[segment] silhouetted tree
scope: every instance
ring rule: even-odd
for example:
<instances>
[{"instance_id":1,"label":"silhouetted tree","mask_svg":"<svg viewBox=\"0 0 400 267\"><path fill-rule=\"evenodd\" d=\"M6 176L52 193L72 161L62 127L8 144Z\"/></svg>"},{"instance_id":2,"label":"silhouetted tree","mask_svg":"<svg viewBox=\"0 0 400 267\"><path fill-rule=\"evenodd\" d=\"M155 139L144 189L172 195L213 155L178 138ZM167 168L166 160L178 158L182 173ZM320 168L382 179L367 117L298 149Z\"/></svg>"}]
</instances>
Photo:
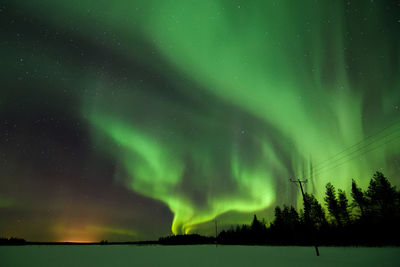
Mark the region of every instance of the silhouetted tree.
<instances>
[{"instance_id":1,"label":"silhouetted tree","mask_svg":"<svg viewBox=\"0 0 400 267\"><path fill-rule=\"evenodd\" d=\"M283 223L286 229L290 230L294 230L300 223L299 215L293 206L289 207L285 205L283 206L284 208L282 212L283 222Z\"/></svg>"},{"instance_id":2,"label":"silhouetted tree","mask_svg":"<svg viewBox=\"0 0 400 267\"><path fill-rule=\"evenodd\" d=\"M213 237L209 237L203 236L196 234L190 234L186 235L175 235L164 237L159 238L158 242L160 243L158 244L175 245L180 245L201 244L214 244L215 238Z\"/></svg>"},{"instance_id":3,"label":"silhouetted tree","mask_svg":"<svg viewBox=\"0 0 400 267\"><path fill-rule=\"evenodd\" d=\"M343 221L345 224L349 224L351 220L350 221L350 216L348 200L346 196L345 191L343 191L340 189L338 189L338 199L340 216Z\"/></svg>"},{"instance_id":4,"label":"silhouetted tree","mask_svg":"<svg viewBox=\"0 0 400 267\"><path fill-rule=\"evenodd\" d=\"M304 205L304 214L303 221L307 227L309 227L317 230L319 229L323 226L327 224L325 213L321 205L315 197L316 196L306 193L305 192Z\"/></svg>"},{"instance_id":5,"label":"silhouetted tree","mask_svg":"<svg viewBox=\"0 0 400 267\"><path fill-rule=\"evenodd\" d=\"M364 192L359 188L353 178L352 183L352 191L351 195L353 199L353 206L357 207L360 211L361 217L365 217L366 216L367 200L364 195Z\"/></svg>"},{"instance_id":6,"label":"silhouetted tree","mask_svg":"<svg viewBox=\"0 0 400 267\"><path fill-rule=\"evenodd\" d=\"M380 219L388 220L393 218L396 212L396 208L398 199L398 194L396 191L395 187L391 185L387 178L380 172L376 172L373 177L370 181L369 186L366 192L366 194L369 199L370 204L370 208L374 214L380 217Z\"/></svg>"},{"instance_id":7,"label":"silhouetted tree","mask_svg":"<svg viewBox=\"0 0 400 267\"><path fill-rule=\"evenodd\" d=\"M1 237L0 240L0 245L24 245L26 243L25 239L17 238L16 237L4 238Z\"/></svg>"},{"instance_id":8,"label":"silhouetted tree","mask_svg":"<svg viewBox=\"0 0 400 267\"><path fill-rule=\"evenodd\" d=\"M336 196L335 188L331 183L327 183L326 186L326 195L324 199L329 213L335 220L338 225L342 225L342 222L340 214L340 210L338 200Z\"/></svg>"},{"instance_id":9,"label":"silhouetted tree","mask_svg":"<svg viewBox=\"0 0 400 267\"><path fill-rule=\"evenodd\" d=\"M288 206L284 205L282 210L278 205L275 209L275 218L271 226L275 227L275 229L284 230L292 230L297 227L299 226L300 222L299 214L298 213L294 207L292 206L289 208Z\"/></svg>"},{"instance_id":10,"label":"silhouetted tree","mask_svg":"<svg viewBox=\"0 0 400 267\"><path fill-rule=\"evenodd\" d=\"M265 226L262 222L258 220L256 215L254 215L252 223L250 227L250 229L254 232L261 232L265 227Z\"/></svg>"},{"instance_id":11,"label":"silhouetted tree","mask_svg":"<svg viewBox=\"0 0 400 267\"><path fill-rule=\"evenodd\" d=\"M371 180L368 189L364 192L352 179L352 205L357 207L361 216L357 217L352 216L346 193L342 190L336 190L330 182L326 186L326 195L324 199L329 213L334 220L332 224L327 223L324 209L314 196L306 193L303 200L304 208L298 213L295 208L284 205L275 207L275 217L268 229L264 222L260 222L254 214L251 226L247 225L237 226L236 230L222 231L218 238L223 242L233 244L258 244L291 245L400 245L400 202L400 194L382 173L376 172Z\"/></svg>"}]
</instances>

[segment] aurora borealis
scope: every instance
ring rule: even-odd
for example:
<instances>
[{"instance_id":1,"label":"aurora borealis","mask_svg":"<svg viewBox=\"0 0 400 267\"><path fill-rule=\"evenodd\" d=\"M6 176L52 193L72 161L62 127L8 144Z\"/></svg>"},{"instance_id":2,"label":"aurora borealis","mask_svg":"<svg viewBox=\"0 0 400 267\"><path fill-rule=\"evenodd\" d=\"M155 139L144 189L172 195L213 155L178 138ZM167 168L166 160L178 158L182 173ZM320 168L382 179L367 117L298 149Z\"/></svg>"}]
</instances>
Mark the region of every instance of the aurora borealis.
<instances>
[{"instance_id":1,"label":"aurora borealis","mask_svg":"<svg viewBox=\"0 0 400 267\"><path fill-rule=\"evenodd\" d=\"M60 1L3 1L0 5L0 57L1 61L0 120L0 235L21 237L31 240L65 241L132 240L152 239L172 233L213 233L213 220L217 217L221 227L249 222L254 212L268 221L276 204L301 205L298 188L289 182L290 178L308 178L307 190L322 199L326 182L349 191L352 178L364 187L376 170L384 172L396 186L400 185L400 4L396 1L277 1L190 0Z\"/></svg>"}]
</instances>

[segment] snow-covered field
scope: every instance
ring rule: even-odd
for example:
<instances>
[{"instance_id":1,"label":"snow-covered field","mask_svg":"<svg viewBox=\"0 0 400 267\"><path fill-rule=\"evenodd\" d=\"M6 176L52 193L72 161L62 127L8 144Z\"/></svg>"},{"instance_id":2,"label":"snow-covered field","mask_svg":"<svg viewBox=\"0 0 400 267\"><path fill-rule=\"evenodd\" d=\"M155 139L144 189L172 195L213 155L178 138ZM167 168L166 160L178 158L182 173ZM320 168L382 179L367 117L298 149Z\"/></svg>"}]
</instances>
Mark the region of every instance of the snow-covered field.
<instances>
[{"instance_id":1,"label":"snow-covered field","mask_svg":"<svg viewBox=\"0 0 400 267\"><path fill-rule=\"evenodd\" d=\"M320 247L320 256L316 257L314 247L274 247L252 246L213 246L209 245L191 246L146 246L124 245L114 245L110 246L0 246L0 267L27 266L108 266L114 267L119 266L246 266L337 266L341 267L352 266L400 266L400 248L396 247L375 248L355 247Z\"/></svg>"}]
</instances>

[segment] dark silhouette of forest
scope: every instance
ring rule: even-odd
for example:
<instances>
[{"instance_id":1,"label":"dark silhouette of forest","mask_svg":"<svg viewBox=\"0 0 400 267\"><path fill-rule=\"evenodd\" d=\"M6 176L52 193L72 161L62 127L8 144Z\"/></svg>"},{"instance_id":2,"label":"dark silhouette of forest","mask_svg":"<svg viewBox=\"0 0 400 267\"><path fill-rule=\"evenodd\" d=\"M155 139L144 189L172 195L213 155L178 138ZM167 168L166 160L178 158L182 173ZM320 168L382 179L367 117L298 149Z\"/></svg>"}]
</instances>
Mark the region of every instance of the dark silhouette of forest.
<instances>
[{"instance_id":1,"label":"dark silhouette of forest","mask_svg":"<svg viewBox=\"0 0 400 267\"><path fill-rule=\"evenodd\" d=\"M176 235L164 237L161 237L158 241L159 244L168 245L186 245L205 244L211 244L215 243L215 238L213 237L208 237L196 234L192 234L190 235Z\"/></svg>"},{"instance_id":2,"label":"dark silhouette of forest","mask_svg":"<svg viewBox=\"0 0 400 267\"><path fill-rule=\"evenodd\" d=\"M362 190L353 179L350 196L352 197L350 203L344 190L336 189L330 182L325 186L325 201L326 211L312 194L304 193L303 207L299 212L293 207L284 206L275 208L275 217L273 221L268 227L254 215L251 225L242 225L230 230L220 232L217 238L218 244L244 244L277 245L337 245L341 246L350 245L400 245L400 193L381 172L376 172L370 181L367 190Z\"/></svg>"},{"instance_id":3,"label":"dark silhouette of forest","mask_svg":"<svg viewBox=\"0 0 400 267\"><path fill-rule=\"evenodd\" d=\"M22 245L26 244L26 241L24 239L12 237L10 238L1 238L0 236L0 245Z\"/></svg>"}]
</instances>

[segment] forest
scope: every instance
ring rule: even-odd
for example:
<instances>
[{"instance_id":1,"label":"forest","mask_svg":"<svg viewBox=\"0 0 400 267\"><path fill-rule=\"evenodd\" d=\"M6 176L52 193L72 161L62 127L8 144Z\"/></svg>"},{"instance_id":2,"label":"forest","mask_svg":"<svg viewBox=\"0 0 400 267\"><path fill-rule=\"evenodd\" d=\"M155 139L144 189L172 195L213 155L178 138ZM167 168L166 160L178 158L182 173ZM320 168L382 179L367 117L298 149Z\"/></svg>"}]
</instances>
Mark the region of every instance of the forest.
<instances>
[{"instance_id":1,"label":"forest","mask_svg":"<svg viewBox=\"0 0 400 267\"><path fill-rule=\"evenodd\" d=\"M303 193L303 207L299 211L293 206L276 206L274 220L268 225L263 221L259 220L255 214L251 225L241 225L219 233L216 241L220 244L248 244L271 245L326 245L330 246L363 245L371 246L392 245L399 245L400 232L399 228L400 220L400 193L381 172L376 172L370 181L368 187L364 191L353 179L351 185L350 202L345 191L336 188L330 183L326 184L324 201L325 207L311 194Z\"/></svg>"}]
</instances>

